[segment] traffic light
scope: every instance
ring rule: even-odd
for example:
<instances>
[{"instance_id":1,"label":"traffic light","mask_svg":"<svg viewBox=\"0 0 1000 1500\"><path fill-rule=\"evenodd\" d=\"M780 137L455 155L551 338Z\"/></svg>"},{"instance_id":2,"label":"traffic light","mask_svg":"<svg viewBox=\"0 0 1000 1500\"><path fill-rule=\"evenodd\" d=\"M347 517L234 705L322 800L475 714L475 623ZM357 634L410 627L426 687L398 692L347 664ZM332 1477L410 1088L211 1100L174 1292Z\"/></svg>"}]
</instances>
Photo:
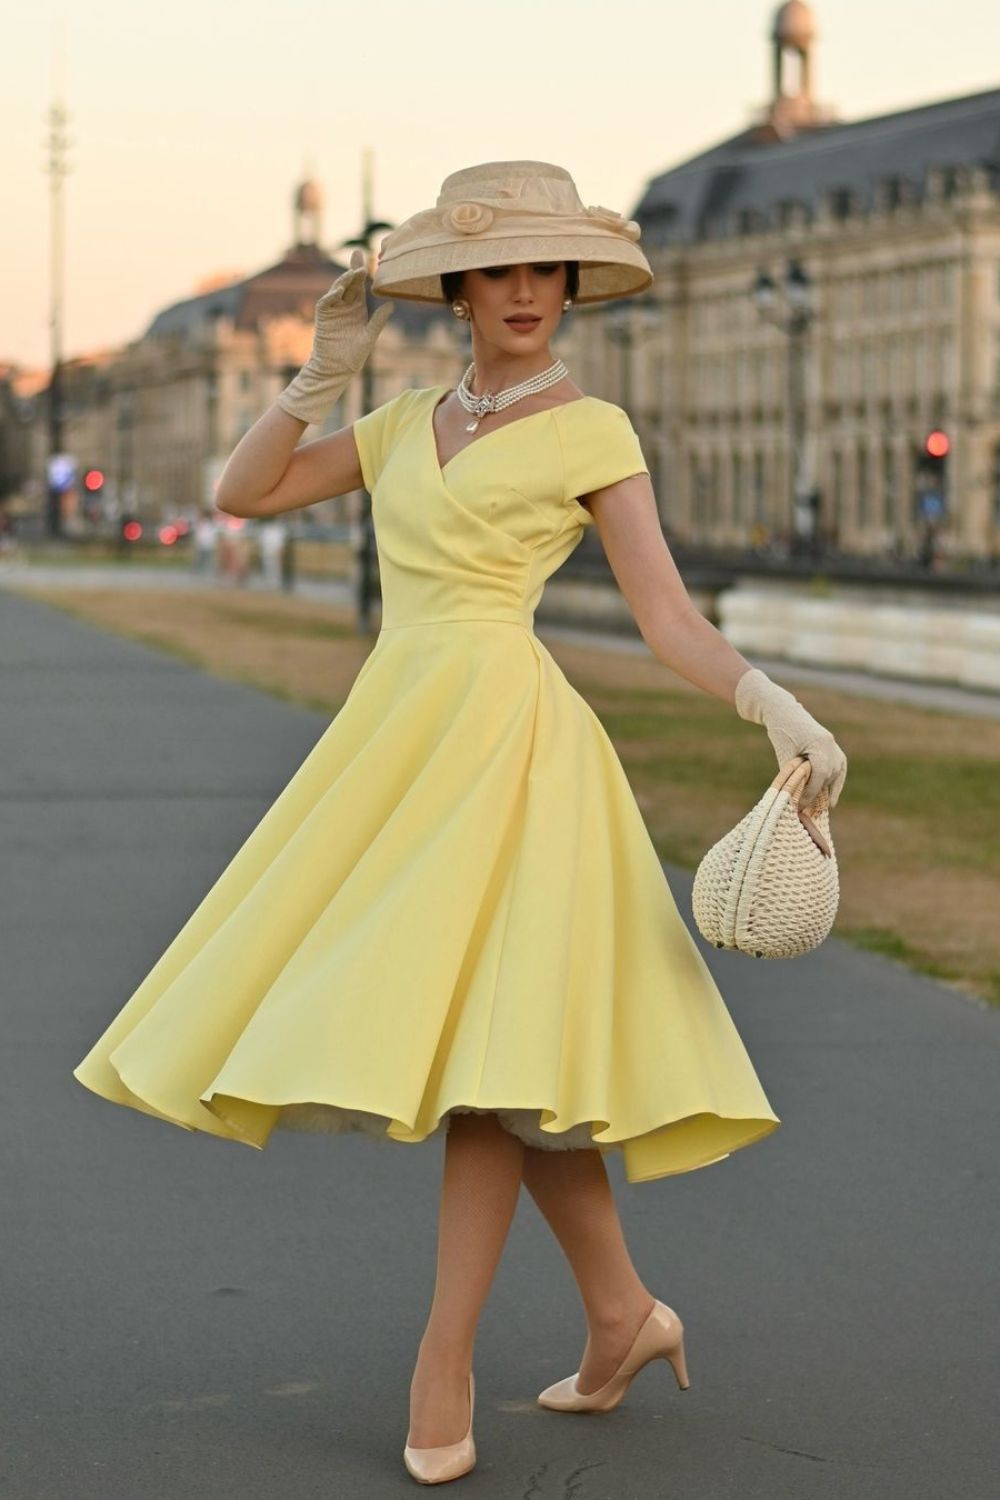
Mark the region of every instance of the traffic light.
<instances>
[{"instance_id":1,"label":"traffic light","mask_svg":"<svg viewBox=\"0 0 1000 1500\"><path fill-rule=\"evenodd\" d=\"M92 467L83 471L82 480L84 513L88 520L95 522L99 520L103 509L103 494L105 482L105 474L100 468Z\"/></svg>"},{"instance_id":2,"label":"traffic light","mask_svg":"<svg viewBox=\"0 0 1000 1500\"><path fill-rule=\"evenodd\" d=\"M951 444L947 433L939 429L935 429L928 434L924 443L924 450L930 472L943 475L947 458L950 451Z\"/></svg>"},{"instance_id":3,"label":"traffic light","mask_svg":"<svg viewBox=\"0 0 1000 1500\"><path fill-rule=\"evenodd\" d=\"M917 506L920 516L926 520L939 520L947 508L948 484L948 460L951 449L951 442L948 434L940 429L934 429L926 435L917 456L916 474Z\"/></svg>"}]
</instances>

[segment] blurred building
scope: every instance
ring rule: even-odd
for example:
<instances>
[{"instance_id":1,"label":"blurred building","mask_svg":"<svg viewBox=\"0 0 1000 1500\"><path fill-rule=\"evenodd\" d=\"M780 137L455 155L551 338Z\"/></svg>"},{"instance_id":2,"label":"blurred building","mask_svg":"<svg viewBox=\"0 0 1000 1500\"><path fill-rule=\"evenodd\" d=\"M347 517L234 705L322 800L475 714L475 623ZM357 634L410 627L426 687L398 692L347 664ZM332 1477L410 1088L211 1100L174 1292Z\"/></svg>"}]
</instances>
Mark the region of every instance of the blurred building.
<instances>
[{"instance_id":1,"label":"blurred building","mask_svg":"<svg viewBox=\"0 0 1000 1500\"><path fill-rule=\"evenodd\" d=\"M929 433L942 429L951 443L945 470L946 508L939 529L944 550L981 558L1000 554L1000 88L856 122L839 122L815 97L815 24L811 7L795 0L778 8L770 31L773 97L748 128L650 180L633 212L656 275L659 328L646 333L635 310L636 337L609 355L604 313L580 308L575 376L587 389L615 399L623 386L622 359L631 360L630 406L652 463L661 513L675 535L693 543L734 544L789 537L792 527L791 405L802 401L808 465L815 479L818 528L827 543L853 553L913 552L922 523L916 504L921 451ZM789 388L789 336L760 317L751 291L761 269L780 284L789 260L799 261L811 284L815 317L804 340L801 391Z\"/></svg>"},{"instance_id":2,"label":"blurred building","mask_svg":"<svg viewBox=\"0 0 1000 1500\"><path fill-rule=\"evenodd\" d=\"M40 507L42 494L41 480L35 473L35 446L32 435L40 407L40 396L48 382L48 370L21 367L13 363L0 361L0 504L9 518Z\"/></svg>"},{"instance_id":3,"label":"blurred building","mask_svg":"<svg viewBox=\"0 0 1000 1500\"><path fill-rule=\"evenodd\" d=\"M209 278L190 296L159 311L141 336L123 347L87 353L64 362L64 449L76 458L81 471L96 466L107 475L105 494L113 512L159 519L212 507L215 483L232 449L309 357L312 346L316 302L348 265L330 256L320 245L321 197L316 183L306 180L293 194L293 240L278 262L248 276ZM378 343L373 362L377 403L404 387L452 378L458 354L451 312L399 302ZM44 391L34 398L34 421L18 430L24 453L21 470L44 476L48 434ZM354 380L321 428L308 427L301 441L309 441L359 416L359 382ZM352 498L343 495L314 508L314 514L337 520L352 513ZM63 511L68 524L79 515L80 495L70 495ZM45 506L41 479L35 486L37 513ZM0 405L0 424L5 430L4 407Z\"/></svg>"},{"instance_id":4,"label":"blurred building","mask_svg":"<svg viewBox=\"0 0 1000 1500\"><path fill-rule=\"evenodd\" d=\"M629 408L649 459L661 514L671 540L712 547L790 546L801 511L793 515L794 470L810 475L810 524L820 545L853 554L914 556L932 525L937 549L981 560L1000 558L1000 89L848 123L816 98L816 19L803 0L791 0L774 12L767 38L772 71L772 97L743 130L651 179L632 211L657 278L647 297L573 309L552 342L581 387ZM292 243L278 262L248 276L218 276L156 315L142 336L123 348L82 355L66 365L66 450L106 472L121 509L159 518L211 504L214 483L237 441L267 408L311 352L315 302L347 265L321 248L321 192L308 180L294 191ZM455 382L471 355L467 328L446 308L398 300L370 361L373 405L406 387ZM21 483L42 509L47 435L44 392L31 396L32 373L0 370L0 498ZM790 265L801 269L812 305L808 330L796 341L760 315L753 290L763 272L780 287ZM354 381L323 428L331 431L358 416L362 382ZM949 450L928 490L924 450L930 433L944 433ZM350 515L358 497L344 496L314 508L331 519Z\"/></svg>"}]
</instances>

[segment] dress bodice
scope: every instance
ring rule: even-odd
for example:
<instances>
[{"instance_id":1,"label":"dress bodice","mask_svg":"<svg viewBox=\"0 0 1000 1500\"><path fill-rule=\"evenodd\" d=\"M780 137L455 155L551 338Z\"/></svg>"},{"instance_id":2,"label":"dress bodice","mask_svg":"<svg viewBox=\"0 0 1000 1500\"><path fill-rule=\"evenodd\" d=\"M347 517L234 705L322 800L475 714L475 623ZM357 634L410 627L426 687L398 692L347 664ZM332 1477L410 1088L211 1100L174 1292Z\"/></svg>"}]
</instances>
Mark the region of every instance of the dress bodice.
<instances>
[{"instance_id":1,"label":"dress bodice","mask_svg":"<svg viewBox=\"0 0 1000 1500\"><path fill-rule=\"evenodd\" d=\"M441 385L424 389L409 389L357 420L353 428L365 485L370 492L382 592L382 628L447 620L478 619L506 620L530 627L546 581L574 550L594 518L578 497L635 473L649 471L627 413L611 403L589 396L518 418L471 441L442 466L439 462L432 413L450 387Z\"/></svg>"}]
</instances>

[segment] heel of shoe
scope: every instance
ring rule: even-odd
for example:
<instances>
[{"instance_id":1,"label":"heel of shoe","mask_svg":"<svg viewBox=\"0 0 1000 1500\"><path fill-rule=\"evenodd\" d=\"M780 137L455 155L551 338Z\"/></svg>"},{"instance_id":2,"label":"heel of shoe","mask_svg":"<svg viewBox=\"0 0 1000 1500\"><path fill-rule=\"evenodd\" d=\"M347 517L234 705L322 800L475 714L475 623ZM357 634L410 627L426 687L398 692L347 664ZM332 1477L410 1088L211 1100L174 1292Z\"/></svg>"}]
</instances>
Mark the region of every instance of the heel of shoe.
<instances>
[{"instance_id":1,"label":"heel of shoe","mask_svg":"<svg viewBox=\"0 0 1000 1500\"><path fill-rule=\"evenodd\" d=\"M690 1383L686 1363L683 1336L682 1334L676 1346L671 1350L666 1351L665 1356L672 1368L679 1388L685 1390L689 1388Z\"/></svg>"},{"instance_id":2,"label":"heel of shoe","mask_svg":"<svg viewBox=\"0 0 1000 1500\"><path fill-rule=\"evenodd\" d=\"M621 1402L632 1380L641 1369L657 1358L665 1358L670 1362L678 1385L682 1390L690 1388L684 1348L684 1325L672 1308L657 1300L647 1319L640 1329L630 1350L614 1375L597 1392L581 1393L576 1388L577 1375L573 1375L546 1388L537 1396L538 1404L559 1411L611 1411Z\"/></svg>"},{"instance_id":3,"label":"heel of shoe","mask_svg":"<svg viewBox=\"0 0 1000 1500\"><path fill-rule=\"evenodd\" d=\"M684 1345L684 1324L674 1310L665 1304L658 1304L657 1311L660 1324L667 1341L661 1348L662 1355L671 1365L679 1388L683 1390L688 1389L690 1384L687 1368Z\"/></svg>"}]
</instances>

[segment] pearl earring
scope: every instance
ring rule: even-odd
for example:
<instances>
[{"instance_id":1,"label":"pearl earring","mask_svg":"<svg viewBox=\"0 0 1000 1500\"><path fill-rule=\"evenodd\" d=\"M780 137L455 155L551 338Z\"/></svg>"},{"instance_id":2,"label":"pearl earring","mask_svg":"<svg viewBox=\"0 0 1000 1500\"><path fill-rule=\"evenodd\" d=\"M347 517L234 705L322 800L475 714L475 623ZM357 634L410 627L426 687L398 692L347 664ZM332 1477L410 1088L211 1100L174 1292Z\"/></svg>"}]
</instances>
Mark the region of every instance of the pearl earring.
<instances>
[{"instance_id":1,"label":"pearl earring","mask_svg":"<svg viewBox=\"0 0 1000 1500\"><path fill-rule=\"evenodd\" d=\"M461 319L467 319L469 315L469 310L468 305L461 301L457 301L452 304L452 310L455 316Z\"/></svg>"},{"instance_id":2,"label":"pearl earring","mask_svg":"<svg viewBox=\"0 0 1000 1500\"><path fill-rule=\"evenodd\" d=\"M568 296L562 301L562 309L564 312L570 309L573 304L572 298Z\"/></svg>"}]
</instances>

